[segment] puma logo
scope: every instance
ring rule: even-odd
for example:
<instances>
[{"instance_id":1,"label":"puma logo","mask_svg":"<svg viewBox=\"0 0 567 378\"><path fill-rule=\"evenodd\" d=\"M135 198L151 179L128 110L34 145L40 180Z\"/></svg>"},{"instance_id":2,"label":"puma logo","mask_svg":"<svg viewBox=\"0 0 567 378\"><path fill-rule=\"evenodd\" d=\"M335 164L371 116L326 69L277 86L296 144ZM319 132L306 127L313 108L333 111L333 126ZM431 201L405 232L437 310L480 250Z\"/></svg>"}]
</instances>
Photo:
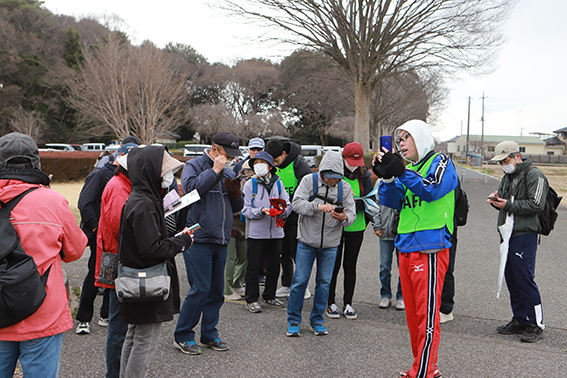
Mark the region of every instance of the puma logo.
<instances>
[{"instance_id":1,"label":"puma logo","mask_svg":"<svg viewBox=\"0 0 567 378\"><path fill-rule=\"evenodd\" d=\"M519 256L522 260L523 258L523 253L525 252L520 253L516 252L515 255Z\"/></svg>"},{"instance_id":2,"label":"puma logo","mask_svg":"<svg viewBox=\"0 0 567 378\"><path fill-rule=\"evenodd\" d=\"M414 272L419 272L424 271L423 266L425 265L423 264L419 265L414 265Z\"/></svg>"}]
</instances>

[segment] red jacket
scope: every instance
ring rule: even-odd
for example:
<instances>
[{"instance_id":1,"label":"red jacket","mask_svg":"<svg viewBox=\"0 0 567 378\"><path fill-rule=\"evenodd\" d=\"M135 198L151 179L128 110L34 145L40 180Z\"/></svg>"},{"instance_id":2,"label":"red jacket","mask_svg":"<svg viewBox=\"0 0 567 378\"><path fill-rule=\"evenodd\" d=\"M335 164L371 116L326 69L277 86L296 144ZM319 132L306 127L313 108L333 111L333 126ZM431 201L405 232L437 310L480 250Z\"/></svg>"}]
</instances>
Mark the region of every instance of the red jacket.
<instances>
[{"instance_id":1,"label":"red jacket","mask_svg":"<svg viewBox=\"0 0 567 378\"><path fill-rule=\"evenodd\" d=\"M24 251L33 258L38 268L39 273L43 275L46 270L51 266L46 286L47 295L42 305L34 314L20 322L8 327L0 329L0 340L9 341L22 341L51 336L67 331L73 327L72 317L68 304L68 297L63 278L60 250L64 256L63 261L68 263L79 259L82 255L87 244L87 238L79 227L66 199L58 193L51 189L42 187L38 184L31 184L18 180L0 180L0 201L7 202L26 190L35 187L41 188L27 194L11 212L11 220L18 234Z\"/></svg>"},{"instance_id":2,"label":"red jacket","mask_svg":"<svg viewBox=\"0 0 567 378\"><path fill-rule=\"evenodd\" d=\"M99 276L104 244L104 251L114 254L118 254L118 240L121 215L124 204L129 197L132 185L128 177L122 173L111 178L106 185L102 195L100 216L98 225L95 273L95 286L114 289L114 285L107 284L99 282Z\"/></svg>"}]
</instances>

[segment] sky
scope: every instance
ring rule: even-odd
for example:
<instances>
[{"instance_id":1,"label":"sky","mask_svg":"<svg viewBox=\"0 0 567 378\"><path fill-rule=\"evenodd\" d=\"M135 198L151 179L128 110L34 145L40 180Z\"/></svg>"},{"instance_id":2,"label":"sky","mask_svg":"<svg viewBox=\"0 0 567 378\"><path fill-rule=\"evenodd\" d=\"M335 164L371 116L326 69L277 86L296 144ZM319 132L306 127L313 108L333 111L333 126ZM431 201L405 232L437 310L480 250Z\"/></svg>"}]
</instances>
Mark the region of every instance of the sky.
<instances>
[{"instance_id":1,"label":"sky","mask_svg":"<svg viewBox=\"0 0 567 378\"><path fill-rule=\"evenodd\" d=\"M471 98L470 134L481 134L482 97L484 92L484 134L491 135L527 136L532 132L549 133L567 126L567 117L563 119L567 103L567 42L567 24L564 20L567 9L567 1L557 0L519 0L503 29L507 41L500 50L500 56L491 74L478 77L462 74L459 78L444 82L449 91L445 108L437 117L433 127L435 136L442 141L467 132L467 116L468 98ZM149 39L162 48L169 42L178 42L192 46L210 62L233 63L240 59L263 58L278 61L293 51L293 47L267 45L257 42L257 38L264 30L236 19L224 17L219 10L208 7L206 0L163 0L159 2L142 2L138 0L45 0L44 6L54 13L75 16L115 14L125 21L124 29L136 44Z\"/></svg>"}]
</instances>

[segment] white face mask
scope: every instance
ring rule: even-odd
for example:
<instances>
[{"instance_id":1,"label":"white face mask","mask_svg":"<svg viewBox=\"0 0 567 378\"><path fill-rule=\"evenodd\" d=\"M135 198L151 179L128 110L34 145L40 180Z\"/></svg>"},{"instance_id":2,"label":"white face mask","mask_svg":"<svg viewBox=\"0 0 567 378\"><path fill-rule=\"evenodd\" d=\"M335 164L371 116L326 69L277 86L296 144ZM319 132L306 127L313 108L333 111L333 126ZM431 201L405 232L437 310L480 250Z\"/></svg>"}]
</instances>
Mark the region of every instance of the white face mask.
<instances>
[{"instance_id":1,"label":"white face mask","mask_svg":"<svg viewBox=\"0 0 567 378\"><path fill-rule=\"evenodd\" d=\"M259 163L254 165L254 171L259 177L263 177L267 175L269 172L268 164L264 163Z\"/></svg>"},{"instance_id":2,"label":"white face mask","mask_svg":"<svg viewBox=\"0 0 567 378\"><path fill-rule=\"evenodd\" d=\"M515 172L516 168L516 167L512 161L511 163L506 165L502 165L502 169L505 174L511 174Z\"/></svg>"},{"instance_id":3,"label":"white face mask","mask_svg":"<svg viewBox=\"0 0 567 378\"><path fill-rule=\"evenodd\" d=\"M345 160L345 165L347 169L351 172L353 172L359 167L355 166L350 166Z\"/></svg>"},{"instance_id":4,"label":"white face mask","mask_svg":"<svg viewBox=\"0 0 567 378\"><path fill-rule=\"evenodd\" d=\"M162 180L161 187L165 189L170 187L173 182L174 178L174 174L173 171L168 171L162 178Z\"/></svg>"}]
</instances>

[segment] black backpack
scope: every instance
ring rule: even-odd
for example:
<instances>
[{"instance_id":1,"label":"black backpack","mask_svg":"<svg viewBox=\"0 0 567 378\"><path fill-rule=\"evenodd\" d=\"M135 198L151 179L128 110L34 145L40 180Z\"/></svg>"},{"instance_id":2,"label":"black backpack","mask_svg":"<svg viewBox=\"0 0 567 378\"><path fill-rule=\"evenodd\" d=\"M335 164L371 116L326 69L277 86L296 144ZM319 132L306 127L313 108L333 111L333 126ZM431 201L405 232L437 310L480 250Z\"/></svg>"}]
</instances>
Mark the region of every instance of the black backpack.
<instances>
[{"instance_id":1,"label":"black backpack","mask_svg":"<svg viewBox=\"0 0 567 378\"><path fill-rule=\"evenodd\" d=\"M458 184L455 190L455 211L454 215L456 222L456 226L462 226L466 225L469 209L469 204L468 199L466 193L462 188L460 184L460 180L458 178Z\"/></svg>"},{"instance_id":2,"label":"black backpack","mask_svg":"<svg viewBox=\"0 0 567 378\"><path fill-rule=\"evenodd\" d=\"M22 193L2 206L0 210L0 328L8 327L25 319L37 311L42 304L46 296L45 288L50 268L41 276L32 257L25 253L20 243L20 239L9 218L12 210L25 195L38 188L33 188Z\"/></svg>"},{"instance_id":3,"label":"black backpack","mask_svg":"<svg viewBox=\"0 0 567 378\"><path fill-rule=\"evenodd\" d=\"M560 203L562 199L552 187L548 185L548 189L546 197L544 210L538 214L541 228L539 234L546 236L548 236L553 229L557 219L558 215L556 210ZM533 167L532 165L529 165L524 172L526 181L527 184L527 175Z\"/></svg>"}]
</instances>

